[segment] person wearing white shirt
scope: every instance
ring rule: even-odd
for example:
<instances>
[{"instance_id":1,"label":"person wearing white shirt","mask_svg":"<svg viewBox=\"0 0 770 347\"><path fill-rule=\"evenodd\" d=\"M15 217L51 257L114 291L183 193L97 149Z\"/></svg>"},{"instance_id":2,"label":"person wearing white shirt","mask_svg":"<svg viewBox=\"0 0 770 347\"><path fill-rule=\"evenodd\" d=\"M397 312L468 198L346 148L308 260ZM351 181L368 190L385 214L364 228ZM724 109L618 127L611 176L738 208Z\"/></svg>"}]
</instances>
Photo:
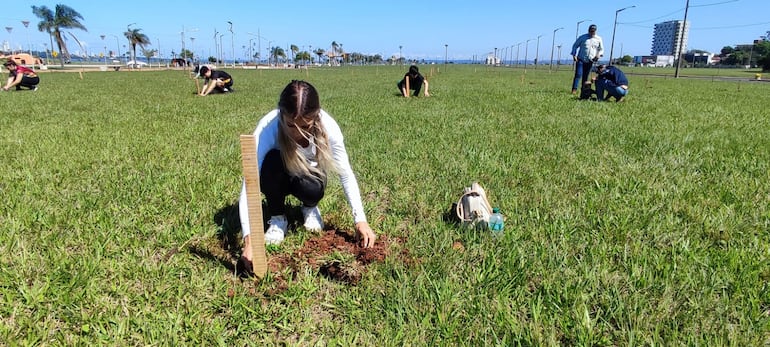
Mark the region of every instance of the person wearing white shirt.
<instances>
[{"instance_id":1,"label":"person wearing white shirt","mask_svg":"<svg viewBox=\"0 0 770 347\"><path fill-rule=\"evenodd\" d=\"M599 60L603 56L604 48L602 38L596 34L597 26L593 24L589 26L588 33L582 35L577 38L572 47L571 52L573 59L576 63L574 76L572 86L572 95L576 94L579 87L585 84L590 74L593 64Z\"/></svg>"},{"instance_id":2,"label":"person wearing white shirt","mask_svg":"<svg viewBox=\"0 0 770 347\"><path fill-rule=\"evenodd\" d=\"M356 177L351 167L340 127L334 119L321 108L317 91L309 82L295 80L289 83L281 94L278 107L261 118L254 132L257 144L257 158L260 175L260 187L265 198L268 212L270 217L264 240L268 244L280 244L283 240L288 227L286 212L286 197L293 194L300 202L306 230L323 230L323 221L317 205L324 195L328 175L335 172L339 175L344 193L350 206L357 233L362 247L372 247L377 237L367 222ZM248 204L261 202L247 200L243 182L239 203L239 208L244 244L242 260L250 264L252 260L248 211Z\"/></svg>"}]
</instances>

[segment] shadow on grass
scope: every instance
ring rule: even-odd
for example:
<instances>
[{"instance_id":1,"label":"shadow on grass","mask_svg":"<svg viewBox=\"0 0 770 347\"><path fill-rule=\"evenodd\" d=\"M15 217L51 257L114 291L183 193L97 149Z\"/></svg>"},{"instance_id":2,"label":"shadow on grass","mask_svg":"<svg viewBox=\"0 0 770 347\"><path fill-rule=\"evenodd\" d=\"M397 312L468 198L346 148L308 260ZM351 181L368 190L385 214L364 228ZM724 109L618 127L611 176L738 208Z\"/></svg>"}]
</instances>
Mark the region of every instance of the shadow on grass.
<instances>
[{"instance_id":1,"label":"shadow on grass","mask_svg":"<svg viewBox=\"0 0 770 347\"><path fill-rule=\"evenodd\" d=\"M192 241L186 248L193 254L204 259L220 263L224 267L230 271L235 272L242 276L248 274L244 272L243 264L239 264L239 260L242 252L242 246L241 223L238 202L223 207L216 212L213 217L214 222L218 227L217 233L215 238L204 238ZM302 213L299 206L293 207L287 206L287 215L290 221L288 229L293 230L298 226ZM267 226L268 214L267 204L263 200L262 207L263 225Z\"/></svg>"}]
</instances>

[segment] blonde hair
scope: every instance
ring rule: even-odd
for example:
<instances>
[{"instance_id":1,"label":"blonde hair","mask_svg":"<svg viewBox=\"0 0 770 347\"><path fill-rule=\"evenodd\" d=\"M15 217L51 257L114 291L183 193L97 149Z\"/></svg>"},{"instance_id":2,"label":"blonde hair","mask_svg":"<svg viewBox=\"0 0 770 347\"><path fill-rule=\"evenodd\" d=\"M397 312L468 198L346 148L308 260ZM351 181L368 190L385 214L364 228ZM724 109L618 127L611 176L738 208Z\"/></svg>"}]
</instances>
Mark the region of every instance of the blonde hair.
<instances>
[{"instance_id":1,"label":"blonde hair","mask_svg":"<svg viewBox=\"0 0 770 347\"><path fill-rule=\"evenodd\" d=\"M284 89L281 94L278 105L279 111L279 136L278 140L281 154L285 167L289 173L296 176L313 174L325 180L329 171L337 171L337 167L333 159L328 136L320 121L321 108L318 93L312 85L304 81L292 80ZM316 147L316 158L317 166L312 166L300 152L297 142L289 135L290 129L285 119L295 120L300 118L308 121L311 125L307 131L297 127L297 131Z\"/></svg>"}]
</instances>

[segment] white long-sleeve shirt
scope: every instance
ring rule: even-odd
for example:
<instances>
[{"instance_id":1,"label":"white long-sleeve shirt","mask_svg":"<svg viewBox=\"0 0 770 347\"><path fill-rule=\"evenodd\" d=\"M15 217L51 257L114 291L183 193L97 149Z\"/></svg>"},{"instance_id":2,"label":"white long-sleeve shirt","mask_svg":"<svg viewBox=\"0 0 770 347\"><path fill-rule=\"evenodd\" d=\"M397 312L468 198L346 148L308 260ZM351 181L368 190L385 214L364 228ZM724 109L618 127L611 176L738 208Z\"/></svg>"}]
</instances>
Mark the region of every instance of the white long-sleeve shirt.
<instances>
[{"instance_id":1,"label":"white long-sleeve shirt","mask_svg":"<svg viewBox=\"0 0 770 347\"><path fill-rule=\"evenodd\" d=\"M579 60L586 62L593 60L595 58L600 58L603 56L604 48L602 38L598 35L591 36L588 32L577 38L572 47L571 54L572 56L576 56Z\"/></svg>"},{"instance_id":2,"label":"white long-sleeve shirt","mask_svg":"<svg viewBox=\"0 0 770 347\"><path fill-rule=\"evenodd\" d=\"M336 121L326 111L320 110L320 123L326 132L334 161L339 169L339 175L346 198L351 209L354 222L365 222L366 218L361 198L358 183L349 161L348 155L344 144L342 131ZM260 119L254 132L257 144L257 150L258 170L261 170L263 161L269 151L275 149L279 149L278 135L279 131L279 110L275 109ZM248 211L248 203L245 190L245 183L243 183L239 201L239 210L243 237L250 234ZM311 141L310 147L301 149L303 153L315 153L315 144Z\"/></svg>"}]
</instances>

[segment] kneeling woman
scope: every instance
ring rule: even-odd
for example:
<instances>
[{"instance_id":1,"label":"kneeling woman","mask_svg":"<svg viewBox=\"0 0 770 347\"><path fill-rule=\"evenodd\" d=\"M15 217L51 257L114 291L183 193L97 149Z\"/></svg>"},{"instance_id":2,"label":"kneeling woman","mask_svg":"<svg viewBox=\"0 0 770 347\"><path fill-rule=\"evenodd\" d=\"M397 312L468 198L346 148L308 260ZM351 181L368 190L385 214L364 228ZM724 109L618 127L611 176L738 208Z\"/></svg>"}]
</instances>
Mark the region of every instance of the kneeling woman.
<instances>
[{"instance_id":1,"label":"kneeling woman","mask_svg":"<svg viewBox=\"0 0 770 347\"><path fill-rule=\"evenodd\" d=\"M367 222L356 177L352 170L344 144L342 133L336 121L321 108L318 93L312 85L303 81L291 81L281 94L277 109L270 112L259 121L254 132L257 144L257 158L260 175L260 187L265 197L270 217L265 235L266 244L278 244L283 241L288 225L286 214L286 196L293 195L301 202L305 228L309 230L323 230L323 222L317 205L324 195L328 174L338 172L348 202L351 208L356 230L360 239L362 247L373 247L376 236ZM244 240L243 259L252 261L248 212L248 204L262 202L256 201L247 201L244 182L240 197L239 208Z\"/></svg>"}]
</instances>

